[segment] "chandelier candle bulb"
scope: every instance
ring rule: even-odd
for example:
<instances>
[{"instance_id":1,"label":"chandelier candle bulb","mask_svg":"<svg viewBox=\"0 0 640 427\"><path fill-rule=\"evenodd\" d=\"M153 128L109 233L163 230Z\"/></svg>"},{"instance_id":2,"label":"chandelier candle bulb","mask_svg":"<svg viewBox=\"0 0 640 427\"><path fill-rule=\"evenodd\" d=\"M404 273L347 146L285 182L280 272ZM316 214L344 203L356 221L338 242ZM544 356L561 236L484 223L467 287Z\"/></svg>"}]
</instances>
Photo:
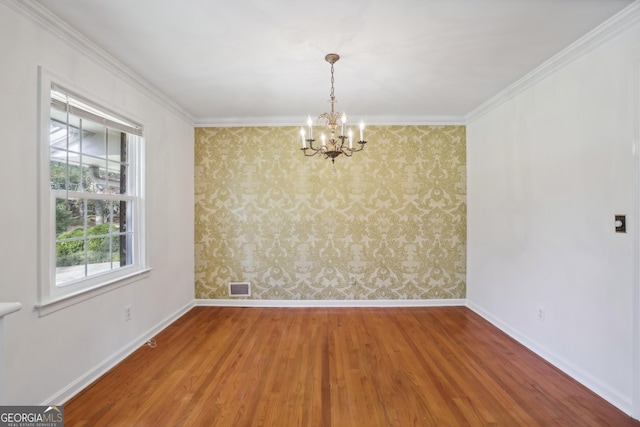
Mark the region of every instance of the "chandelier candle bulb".
<instances>
[{"instance_id":1,"label":"chandelier candle bulb","mask_svg":"<svg viewBox=\"0 0 640 427\"><path fill-rule=\"evenodd\" d=\"M364 124L361 120L360 125L360 141L364 141L363 130L364 132Z\"/></svg>"},{"instance_id":2,"label":"chandelier candle bulb","mask_svg":"<svg viewBox=\"0 0 640 427\"><path fill-rule=\"evenodd\" d=\"M342 121L342 131L341 135L343 136L347 135L345 133L346 119L346 115L347 114L343 113L341 121Z\"/></svg>"},{"instance_id":3,"label":"chandelier candle bulb","mask_svg":"<svg viewBox=\"0 0 640 427\"><path fill-rule=\"evenodd\" d=\"M326 134L322 133L321 138L322 142L322 146L325 147L326 147L326 144L325 135Z\"/></svg>"},{"instance_id":4,"label":"chandelier candle bulb","mask_svg":"<svg viewBox=\"0 0 640 427\"><path fill-rule=\"evenodd\" d=\"M309 114L307 122L308 123L309 137L308 139L313 139L312 128L312 120L310 116Z\"/></svg>"},{"instance_id":5,"label":"chandelier candle bulb","mask_svg":"<svg viewBox=\"0 0 640 427\"><path fill-rule=\"evenodd\" d=\"M349 129L348 135L349 145L349 149L352 149L353 147L352 137L353 133L351 129Z\"/></svg>"},{"instance_id":6,"label":"chandelier candle bulb","mask_svg":"<svg viewBox=\"0 0 640 427\"><path fill-rule=\"evenodd\" d=\"M304 129L305 128L301 127L300 134L301 134L302 144L302 149L304 149L306 148L305 133Z\"/></svg>"}]
</instances>

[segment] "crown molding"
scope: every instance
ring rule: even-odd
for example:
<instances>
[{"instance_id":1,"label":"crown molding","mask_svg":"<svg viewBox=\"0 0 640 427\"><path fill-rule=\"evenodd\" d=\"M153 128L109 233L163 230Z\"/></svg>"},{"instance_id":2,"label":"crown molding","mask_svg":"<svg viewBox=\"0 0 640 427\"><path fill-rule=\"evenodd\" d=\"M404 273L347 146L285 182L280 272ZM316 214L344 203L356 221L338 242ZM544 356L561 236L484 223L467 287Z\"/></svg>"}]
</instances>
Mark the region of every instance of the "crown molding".
<instances>
[{"instance_id":1,"label":"crown molding","mask_svg":"<svg viewBox=\"0 0 640 427\"><path fill-rule=\"evenodd\" d=\"M66 23L43 6L32 0L0 0L0 3L4 4L28 19L40 27L48 31L75 50L81 53L139 90L148 97L176 114L190 124L194 123L195 119L190 113L138 74L123 64L99 46L91 41L85 36Z\"/></svg>"},{"instance_id":2,"label":"crown molding","mask_svg":"<svg viewBox=\"0 0 640 427\"><path fill-rule=\"evenodd\" d=\"M303 115L292 117L242 117L220 118L200 118L195 120L195 127L247 127L270 126L306 126L306 119ZM369 116L363 118L367 125L378 125L382 126L393 125L466 125L465 117L461 116Z\"/></svg>"},{"instance_id":3,"label":"crown molding","mask_svg":"<svg viewBox=\"0 0 640 427\"><path fill-rule=\"evenodd\" d=\"M603 23L533 70L464 116L467 124L479 118L503 103L519 94L563 67L590 52L615 36L625 31L640 20L640 0L633 3Z\"/></svg>"}]
</instances>

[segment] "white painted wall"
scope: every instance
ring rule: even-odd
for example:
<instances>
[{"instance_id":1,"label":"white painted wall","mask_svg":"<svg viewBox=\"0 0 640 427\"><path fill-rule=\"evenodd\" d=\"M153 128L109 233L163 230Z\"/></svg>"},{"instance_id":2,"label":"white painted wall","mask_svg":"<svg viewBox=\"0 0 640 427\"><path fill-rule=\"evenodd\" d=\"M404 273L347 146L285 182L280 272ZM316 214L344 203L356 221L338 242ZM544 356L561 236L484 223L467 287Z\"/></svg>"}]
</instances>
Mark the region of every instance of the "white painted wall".
<instances>
[{"instance_id":1,"label":"white painted wall","mask_svg":"<svg viewBox=\"0 0 640 427\"><path fill-rule=\"evenodd\" d=\"M485 317L629 414L633 413L634 377L638 363L633 361L638 329L634 328L634 270L637 264L634 242L639 232L635 207L637 186L635 172L634 142L638 128L638 84L640 77L640 23L635 25L558 69L540 81L499 103L487 112L471 115L467 130L468 168L468 305ZM629 215L627 234L614 234L614 214ZM544 322L537 319L540 306L546 310Z\"/></svg>"},{"instance_id":2,"label":"white painted wall","mask_svg":"<svg viewBox=\"0 0 640 427\"><path fill-rule=\"evenodd\" d=\"M0 213L0 301L17 301L23 304L23 310L4 318L5 352L5 395L7 404L29 404L60 403L116 359L137 347L147 336L160 328L191 305L194 297L193 216L193 124L186 115L182 115L118 72L60 39L6 2L0 1L0 152L0 181L3 185L3 206ZM37 71L39 65L87 90L87 94L111 106L123 109L146 126L146 196L148 255L151 272L148 278L41 318L33 307L37 300L37 168ZM133 319L124 322L124 305L132 305Z\"/></svg>"}]
</instances>

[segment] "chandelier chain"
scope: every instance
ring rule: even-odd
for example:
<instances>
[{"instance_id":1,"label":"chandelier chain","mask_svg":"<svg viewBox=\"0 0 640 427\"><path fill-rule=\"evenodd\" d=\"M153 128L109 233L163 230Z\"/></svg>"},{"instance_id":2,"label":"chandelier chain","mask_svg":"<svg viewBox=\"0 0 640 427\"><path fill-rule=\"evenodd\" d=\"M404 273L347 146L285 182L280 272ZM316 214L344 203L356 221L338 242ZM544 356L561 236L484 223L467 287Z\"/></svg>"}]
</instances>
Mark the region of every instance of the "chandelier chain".
<instances>
[{"instance_id":1,"label":"chandelier chain","mask_svg":"<svg viewBox=\"0 0 640 427\"><path fill-rule=\"evenodd\" d=\"M331 67L331 86L330 99L333 100L335 99L334 90L334 66L332 62Z\"/></svg>"}]
</instances>

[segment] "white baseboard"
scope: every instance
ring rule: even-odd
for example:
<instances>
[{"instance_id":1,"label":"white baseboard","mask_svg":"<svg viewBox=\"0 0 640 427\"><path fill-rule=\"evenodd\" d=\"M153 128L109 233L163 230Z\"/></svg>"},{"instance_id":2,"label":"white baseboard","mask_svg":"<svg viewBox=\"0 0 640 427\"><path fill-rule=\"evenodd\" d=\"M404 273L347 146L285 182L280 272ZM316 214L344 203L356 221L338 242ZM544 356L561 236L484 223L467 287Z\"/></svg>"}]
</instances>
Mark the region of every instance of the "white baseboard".
<instances>
[{"instance_id":1,"label":"white baseboard","mask_svg":"<svg viewBox=\"0 0 640 427\"><path fill-rule=\"evenodd\" d=\"M141 335L130 343L106 359L101 363L52 396L40 404L45 405L55 404L62 405L111 369L143 345L150 339L183 315L194 306L194 301L190 302L166 318L157 325Z\"/></svg>"},{"instance_id":2,"label":"white baseboard","mask_svg":"<svg viewBox=\"0 0 640 427\"><path fill-rule=\"evenodd\" d=\"M289 307L316 307L320 308L337 307L425 307L448 306L466 306L466 299L437 299L419 300L415 299L393 300L268 300L239 298L240 299L195 299L195 306L217 306L240 307L280 307L284 308Z\"/></svg>"},{"instance_id":3,"label":"white baseboard","mask_svg":"<svg viewBox=\"0 0 640 427\"><path fill-rule=\"evenodd\" d=\"M633 416L633 405L630 398L622 395L606 386L589 374L580 369L570 362L558 356L551 351L521 333L487 311L472 302L467 300L466 306L518 342L595 393L628 415Z\"/></svg>"}]
</instances>

